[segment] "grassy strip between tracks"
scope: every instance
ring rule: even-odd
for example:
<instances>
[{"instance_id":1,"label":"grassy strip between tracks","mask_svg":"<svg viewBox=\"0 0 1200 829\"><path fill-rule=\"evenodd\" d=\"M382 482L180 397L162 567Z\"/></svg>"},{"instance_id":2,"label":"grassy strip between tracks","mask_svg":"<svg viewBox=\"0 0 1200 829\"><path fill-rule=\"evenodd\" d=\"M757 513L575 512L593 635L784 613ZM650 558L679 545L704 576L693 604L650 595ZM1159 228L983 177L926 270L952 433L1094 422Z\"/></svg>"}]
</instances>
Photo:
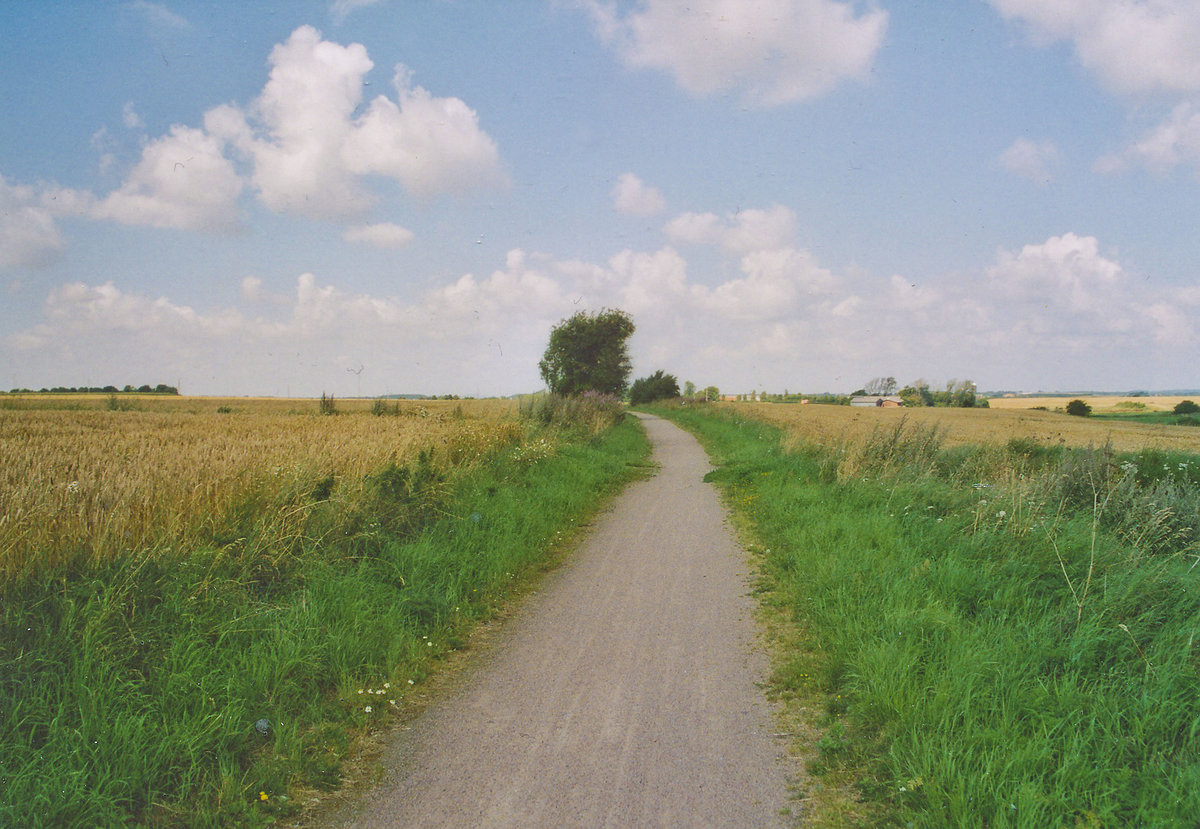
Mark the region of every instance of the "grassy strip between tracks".
<instances>
[{"instance_id":1,"label":"grassy strip between tracks","mask_svg":"<svg viewBox=\"0 0 1200 829\"><path fill-rule=\"evenodd\" d=\"M304 528L286 535L254 526L254 515L230 515L234 530L222 545L182 552L167 550L36 574L0 587L0 826L211 826L264 824L300 811L305 792L336 788L359 739L395 718L440 658L463 644L472 624L487 617L625 482L639 473L649 450L644 434L632 417L599 434L547 435L448 478L422 459L375 473L357 520L325 513L328 482L315 481Z\"/></svg>"},{"instance_id":2,"label":"grassy strip between tracks","mask_svg":"<svg viewBox=\"0 0 1200 829\"><path fill-rule=\"evenodd\" d=\"M1019 439L1000 447L942 447L937 430L901 426L851 445L783 449L780 430L740 415L697 408L656 410L696 433L719 467L710 477L721 485L762 559L762 601L787 618L789 647L776 655L773 684L808 730L801 747L810 773L797 808L815 825L982 826L1193 826L1200 811L1200 684L1196 636L1200 621L1200 568L1195 569L1199 459L1194 456L1047 448Z\"/></svg>"}]
</instances>

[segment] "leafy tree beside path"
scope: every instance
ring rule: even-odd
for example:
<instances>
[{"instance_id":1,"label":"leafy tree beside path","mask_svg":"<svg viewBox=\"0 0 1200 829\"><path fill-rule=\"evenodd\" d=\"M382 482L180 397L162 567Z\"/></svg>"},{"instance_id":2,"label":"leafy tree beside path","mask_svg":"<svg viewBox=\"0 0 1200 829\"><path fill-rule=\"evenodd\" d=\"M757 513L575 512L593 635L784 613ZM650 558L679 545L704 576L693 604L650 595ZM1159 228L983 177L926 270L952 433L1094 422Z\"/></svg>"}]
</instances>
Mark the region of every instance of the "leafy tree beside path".
<instances>
[{"instance_id":1,"label":"leafy tree beside path","mask_svg":"<svg viewBox=\"0 0 1200 829\"><path fill-rule=\"evenodd\" d=\"M618 309L604 309L597 313L579 312L552 328L548 347L539 365L539 370L551 393L566 396L582 394L589 391L621 397L628 387L628 379L632 369L626 343L635 330L632 318L625 312Z\"/></svg>"}]
</instances>

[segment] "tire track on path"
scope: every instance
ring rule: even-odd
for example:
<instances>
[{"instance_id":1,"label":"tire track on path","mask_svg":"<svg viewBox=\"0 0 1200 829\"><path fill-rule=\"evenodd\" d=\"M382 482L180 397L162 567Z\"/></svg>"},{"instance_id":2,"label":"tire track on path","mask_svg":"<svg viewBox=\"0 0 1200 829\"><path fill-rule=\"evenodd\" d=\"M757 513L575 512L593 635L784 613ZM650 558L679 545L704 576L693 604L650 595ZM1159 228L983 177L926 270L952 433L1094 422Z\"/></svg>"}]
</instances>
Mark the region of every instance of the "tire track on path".
<instances>
[{"instance_id":1,"label":"tire track on path","mask_svg":"<svg viewBox=\"0 0 1200 829\"><path fill-rule=\"evenodd\" d=\"M788 803L786 745L772 738L772 712L758 684L767 676L767 657L755 643L754 602L747 594L748 559L735 540L716 490L702 479L712 465L694 437L665 420L639 414L653 444L657 475L630 485L601 517L577 551L528 599L457 690L422 714L389 750L392 778L368 796L360 813L341 825L360 828L436 826L491 827L780 826Z\"/></svg>"}]
</instances>

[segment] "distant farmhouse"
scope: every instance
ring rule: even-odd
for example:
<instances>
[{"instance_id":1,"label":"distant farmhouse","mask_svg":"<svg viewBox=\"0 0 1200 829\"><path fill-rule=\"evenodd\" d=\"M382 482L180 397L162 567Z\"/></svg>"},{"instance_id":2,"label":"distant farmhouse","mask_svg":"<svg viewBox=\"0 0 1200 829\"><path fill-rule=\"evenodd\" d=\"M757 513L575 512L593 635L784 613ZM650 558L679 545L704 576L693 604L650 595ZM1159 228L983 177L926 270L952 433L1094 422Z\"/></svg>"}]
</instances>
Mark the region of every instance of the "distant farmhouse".
<instances>
[{"instance_id":1,"label":"distant farmhouse","mask_svg":"<svg viewBox=\"0 0 1200 829\"><path fill-rule=\"evenodd\" d=\"M875 407L880 408L901 407L905 404L900 396L881 396L865 395L863 396L856 396L851 398L850 405L856 407Z\"/></svg>"}]
</instances>

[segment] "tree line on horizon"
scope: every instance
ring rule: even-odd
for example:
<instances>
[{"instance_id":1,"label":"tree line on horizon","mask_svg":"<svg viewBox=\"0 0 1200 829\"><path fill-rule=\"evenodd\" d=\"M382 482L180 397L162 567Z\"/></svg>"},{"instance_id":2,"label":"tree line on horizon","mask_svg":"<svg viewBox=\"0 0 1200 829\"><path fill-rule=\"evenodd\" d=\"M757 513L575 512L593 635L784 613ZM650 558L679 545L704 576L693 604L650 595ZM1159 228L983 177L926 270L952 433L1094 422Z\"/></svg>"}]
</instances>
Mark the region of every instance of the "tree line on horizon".
<instances>
[{"instance_id":1,"label":"tree line on horizon","mask_svg":"<svg viewBox=\"0 0 1200 829\"><path fill-rule=\"evenodd\" d=\"M107 394L128 393L149 394L180 395L177 387L164 384L158 384L153 387L147 384L136 387L127 384L122 389L112 385L101 387L46 387L36 390L25 388L14 388L9 391L10 394L68 394L72 393L81 394Z\"/></svg>"},{"instance_id":2,"label":"tree line on horizon","mask_svg":"<svg viewBox=\"0 0 1200 829\"><path fill-rule=\"evenodd\" d=\"M632 367L626 344L636 328L628 313L618 309L604 309L595 313L581 311L562 321L551 330L548 347L539 363L539 370L551 394L568 397L590 394L626 398L634 405L679 397L715 401L721 397L718 387L709 386L701 390L691 381L686 381L681 392L677 377L660 369L629 384ZM952 379L941 389L935 389L925 379L918 379L901 388L893 376L873 378L861 388L847 395L825 393L816 395L770 394L756 391L738 396L738 400L848 404L856 396L897 396L908 407L988 407L987 399L979 398L974 381Z\"/></svg>"}]
</instances>

